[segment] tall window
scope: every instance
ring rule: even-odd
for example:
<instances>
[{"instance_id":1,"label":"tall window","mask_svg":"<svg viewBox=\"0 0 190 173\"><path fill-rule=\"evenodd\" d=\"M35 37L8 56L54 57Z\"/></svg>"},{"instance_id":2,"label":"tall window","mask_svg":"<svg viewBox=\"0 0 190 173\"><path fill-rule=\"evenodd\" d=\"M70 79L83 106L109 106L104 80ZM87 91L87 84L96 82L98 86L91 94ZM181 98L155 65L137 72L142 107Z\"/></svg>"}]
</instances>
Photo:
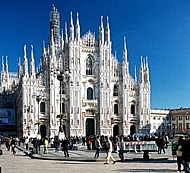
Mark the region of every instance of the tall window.
<instances>
[{"instance_id":1,"label":"tall window","mask_svg":"<svg viewBox=\"0 0 190 173\"><path fill-rule=\"evenodd\" d=\"M118 87L119 86L115 85L114 86L113 96L118 96Z\"/></svg>"},{"instance_id":2,"label":"tall window","mask_svg":"<svg viewBox=\"0 0 190 173\"><path fill-rule=\"evenodd\" d=\"M114 114L117 115L118 115L118 104L114 104Z\"/></svg>"},{"instance_id":3,"label":"tall window","mask_svg":"<svg viewBox=\"0 0 190 173\"><path fill-rule=\"evenodd\" d=\"M182 129L182 123L179 123L179 129Z\"/></svg>"},{"instance_id":4,"label":"tall window","mask_svg":"<svg viewBox=\"0 0 190 173\"><path fill-rule=\"evenodd\" d=\"M189 123L186 123L186 129L190 129Z\"/></svg>"},{"instance_id":5,"label":"tall window","mask_svg":"<svg viewBox=\"0 0 190 173\"><path fill-rule=\"evenodd\" d=\"M42 102L40 104L40 113L45 114L45 104L46 103Z\"/></svg>"},{"instance_id":6,"label":"tall window","mask_svg":"<svg viewBox=\"0 0 190 173\"><path fill-rule=\"evenodd\" d=\"M131 114L135 114L135 106L133 105L131 105Z\"/></svg>"},{"instance_id":7,"label":"tall window","mask_svg":"<svg viewBox=\"0 0 190 173\"><path fill-rule=\"evenodd\" d=\"M88 99L92 100L93 98L93 89L89 87L88 89L87 87L87 99Z\"/></svg>"},{"instance_id":8,"label":"tall window","mask_svg":"<svg viewBox=\"0 0 190 173\"><path fill-rule=\"evenodd\" d=\"M66 94L66 86L64 82L62 85L62 94Z\"/></svg>"},{"instance_id":9,"label":"tall window","mask_svg":"<svg viewBox=\"0 0 190 173\"><path fill-rule=\"evenodd\" d=\"M86 61L86 75L92 75L93 68L92 57L88 57Z\"/></svg>"},{"instance_id":10,"label":"tall window","mask_svg":"<svg viewBox=\"0 0 190 173\"><path fill-rule=\"evenodd\" d=\"M62 103L62 109L61 113L64 113L62 114L66 113L65 108L65 103Z\"/></svg>"}]
</instances>

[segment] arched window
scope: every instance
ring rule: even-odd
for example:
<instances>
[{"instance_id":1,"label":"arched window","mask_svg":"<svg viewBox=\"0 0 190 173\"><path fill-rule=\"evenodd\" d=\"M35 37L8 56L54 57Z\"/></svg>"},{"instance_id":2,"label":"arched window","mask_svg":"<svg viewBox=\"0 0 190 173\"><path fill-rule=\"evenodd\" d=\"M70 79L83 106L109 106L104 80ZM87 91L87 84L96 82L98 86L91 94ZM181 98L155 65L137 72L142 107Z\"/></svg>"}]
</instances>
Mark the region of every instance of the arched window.
<instances>
[{"instance_id":1,"label":"arched window","mask_svg":"<svg viewBox=\"0 0 190 173\"><path fill-rule=\"evenodd\" d=\"M65 114L66 113L65 108L65 103L62 103L62 108L60 109L62 109L61 113Z\"/></svg>"},{"instance_id":2,"label":"arched window","mask_svg":"<svg viewBox=\"0 0 190 173\"><path fill-rule=\"evenodd\" d=\"M62 94L66 94L66 86L64 82L62 85Z\"/></svg>"},{"instance_id":3,"label":"arched window","mask_svg":"<svg viewBox=\"0 0 190 173\"><path fill-rule=\"evenodd\" d=\"M114 104L114 114L117 115L118 115L118 104Z\"/></svg>"},{"instance_id":4,"label":"arched window","mask_svg":"<svg viewBox=\"0 0 190 173\"><path fill-rule=\"evenodd\" d=\"M90 57L88 57L86 61L86 75L92 75L93 67L92 58Z\"/></svg>"},{"instance_id":5,"label":"arched window","mask_svg":"<svg viewBox=\"0 0 190 173\"><path fill-rule=\"evenodd\" d=\"M46 103L42 102L40 104L40 113L45 114L45 104Z\"/></svg>"},{"instance_id":6,"label":"arched window","mask_svg":"<svg viewBox=\"0 0 190 173\"><path fill-rule=\"evenodd\" d=\"M131 114L135 114L135 106L133 105L131 105Z\"/></svg>"},{"instance_id":7,"label":"arched window","mask_svg":"<svg viewBox=\"0 0 190 173\"><path fill-rule=\"evenodd\" d=\"M118 96L118 87L119 86L115 85L114 86L113 96Z\"/></svg>"},{"instance_id":8,"label":"arched window","mask_svg":"<svg viewBox=\"0 0 190 173\"><path fill-rule=\"evenodd\" d=\"M92 100L93 98L93 89L89 87L88 89L87 87L87 99L88 99Z\"/></svg>"}]
</instances>

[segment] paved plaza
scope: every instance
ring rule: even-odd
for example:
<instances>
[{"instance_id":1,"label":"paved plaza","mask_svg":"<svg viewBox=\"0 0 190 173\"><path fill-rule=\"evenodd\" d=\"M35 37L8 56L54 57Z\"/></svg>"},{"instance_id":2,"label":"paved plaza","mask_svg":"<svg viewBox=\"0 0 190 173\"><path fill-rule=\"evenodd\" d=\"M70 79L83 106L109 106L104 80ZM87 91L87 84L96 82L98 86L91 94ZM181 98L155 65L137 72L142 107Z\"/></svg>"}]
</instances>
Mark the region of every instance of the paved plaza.
<instances>
[{"instance_id":1,"label":"paved plaza","mask_svg":"<svg viewBox=\"0 0 190 173\"><path fill-rule=\"evenodd\" d=\"M4 154L0 156L0 165L2 168L2 173L61 173L65 172L70 173L112 173L153 173L151 172L167 173L176 172L177 168L176 159L170 155L170 149L168 149L166 154L159 155L156 153L150 153L151 161L145 161L141 160L142 153L134 154L136 153L125 153L125 157L126 159L124 163L120 162L119 158L117 153L113 153L113 155L117 161L115 165L111 162L107 165L104 164L106 153L101 153L100 159L96 160L93 158L94 154L93 150L89 151L84 148L77 150L69 150L70 156L69 160L63 157L63 152L55 153L54 149L49 149L49 154L44 156L43 154L39 155L34 155L33 159L25 155L22 150L17 150L17 154L13 156L12 152L6 150L4 145L2 145L3 152ZM131 158L136 158L134 160ZM63 160L59 159L62 158Z\"/></svg>"}]
</instances>

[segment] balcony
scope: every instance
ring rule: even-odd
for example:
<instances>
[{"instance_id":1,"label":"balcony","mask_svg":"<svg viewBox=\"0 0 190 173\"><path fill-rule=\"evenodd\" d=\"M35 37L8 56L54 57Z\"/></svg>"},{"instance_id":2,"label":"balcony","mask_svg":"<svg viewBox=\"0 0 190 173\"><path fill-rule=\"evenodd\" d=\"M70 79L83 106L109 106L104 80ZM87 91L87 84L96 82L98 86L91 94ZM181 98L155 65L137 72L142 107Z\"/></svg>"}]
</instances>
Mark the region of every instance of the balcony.
<instances>
[{"instance_id":1,"label":"balcony","mask_svg":"<svg viewBox=\"0 0 190 173\"><path fill-rule=\"evenodd\" d=\"M96 99L92 99L94 100L83 100L82 102L82 106L86 108L87 109L92 109L96 108L97 110L98 104L98 100Z\"/></svg>"},{"instance_id":2,"label":"balcony","mask_svg":"<svg viewBox=\"0 0 190 173\"><path fill-rule=\"evenodd\" d=\"M114 122L121 122L122 119L121 116L114 116L113 118Z\"/></svg>"},{"instance_id":3,"label":"balcony","mask_svg":"<svg viewBox=\"0 0 190 173\"><path fill-rule=\"evenodd\" d=\"M87 106L92 107L97 107L98 105L98 100L96 99L92 100L83 100L82 103L83 108L84 107L89 107Z\"/></svg>"}]
</instances>

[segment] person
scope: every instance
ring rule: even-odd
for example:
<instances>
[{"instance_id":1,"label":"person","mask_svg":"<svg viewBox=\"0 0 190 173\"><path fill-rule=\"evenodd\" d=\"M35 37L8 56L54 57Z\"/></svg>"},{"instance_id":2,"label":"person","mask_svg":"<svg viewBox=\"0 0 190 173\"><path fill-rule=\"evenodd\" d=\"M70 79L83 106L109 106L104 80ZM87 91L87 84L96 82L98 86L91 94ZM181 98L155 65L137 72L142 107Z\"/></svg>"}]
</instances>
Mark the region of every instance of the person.
<instances>
[{"instance_id":1,"label":"person","mask_svg":"<svg viewBox=\"0 0 190 173\"><path fill-rule=\"evenodd\" d=\"M32 142L34 149L35 154L38 154L38 143L37 138L33 138Z\"/></svg>"},{"instance_id":2,"label":"person","mask_svg":"<svg viewBox=\"0 0 190 173\"><path fill-rule=\"evenodd\" d=\"M96 149L95 156L93 157L98 158L99 158L100 148L102 148L100 140L100 138L101 137L97 136L95 141L95 145Z\"/></svg>"},{"instance_id":3,"label":"person","mask_svg":"<svg viewBox=\"0 0 190 173\"><path fill-rule=\"evenodd\" d=\"M143 159L146 161L150 160L149 159L149 150L148 149L144 151L143 155Z\"/></svg>"},{"instance_id":4,"label":"person","mask_svg":"<svg viewBox=\"0 0 190 173\"><path fill-rule=\"evenodd\" d=\"M162 153L162 149L165 155L165 149L164 148L165 144L164 140L160 135L156 140L156 144L158 148L158 154L161 154Z\"/></svg>"},{"instance_id":5,"label":"person","mask_svg":"<svg viewBox=\"0 0 190 173\"><path fill-rule=\"evenodd\" d=\"M58 137L59 136L55 136L54 140L53 144L54 142L55 152L59 152L60 146L60 141Z\"/></svg>"},{"instance_id":6,"label":"person","mask_svg":"<svg viewBox=\"0 0 190 173\"><path fill-rule=\"evenodd\" d=\"M15 146L16 148L16 142L14 137L11 141L11 145L13 154L15 155L16 153Z\"/></svg>"},{"instance_id":7,"label":"person","mask_svg":"<svg viewBox=\"0 0 190 173\"><path fill-rule=\"evenodd\" d=\"M105 147L107 154L106 162L103 164L109 164L110 158L113 160L113 164L117 163L115 162L117 161L113 158L112 153L113 148L111 140L107 137L109 136L105 136L106 144L106 149Z\"/></svg>"},{"instance_id":8,"label":"person","mask_svg":"<svg viewBox=\"0 0 190 173\"><path fill-rule=\"evenodd\" d=\"M6 142L4 143L6 143L6 147L8 151L10 151L11 143L12 138L6 138Z\"/></svg>"},{"instance_id":9,"label":"person","mask_svg":"<svg viewBox=\"0 0 190 173\"><path fill-rule=\"evenodd\" d=\"M190 173L190 146L189 148L190 144L190 135L188 140L184 140L182 144L182 157L184 164L185 173Z\"/></svg>"},{"instance_id":10,"label":"person","mask_svg":"<svg viewBox=\"0 0 190 173\"><path fill-rule=\"evenodd\" d=\"M48 148L47 150L48 144L48 140L47 135L44 139L44 154L48 154Z\"/></svg>"},{"instance_id":11,"label":"person","mask_svg":"<svg viewBox=\"0 0 190 173\"><path fill-rule=\"evenodd\" d=\"M125 145L124 141L123 136L121 136L119 146L119 150L120 148L119 152L119 156L122 162L124 162L124 145Z\"/></svg>"},{"instance_id":12,"label":"person","mask_svg":"<svg viewBox=\"0 0 190 173\"><path fill-rule=\"evenodd\" d=\"M184 136L180 136L178 140L178 143L175 148L176 153L177 157L177 160L178 172L181 172L181 166L182 164L184 168L182 154L183 154L182 151L182 146L185 139L185 137Z\"/></svg>"},{"instance_id":13,"label":"person","mask_svg":"<svg viewBox=\"0 0 190 173\"><path fill-rule=\"evenodd\" d=\"M87 140L87 146L88 150L91 150L92 148L92 141L90 137L90 135Z\"/></svg>"},{"instance_id":14,"label":"person","mask_svg":"<svg viewBox=\"0 0 190 173\"><path fill-rule=\"evenodd\" d=\"M66 136L63 140L62 138L62 150L64 153L65 157L69 157L68 148L69 150L69 141L67 137Z\"/></svg>"},{"instance_id":15,"label":"person","mask_svg":"<svg viewBox=\"0 0 190 173\"><path fill-rule=\"evenodd\" d=\"M29 142L29 138L27 137L26 136L25 141L26 150L28 150Z\"/></svg>"}]
</instances>

